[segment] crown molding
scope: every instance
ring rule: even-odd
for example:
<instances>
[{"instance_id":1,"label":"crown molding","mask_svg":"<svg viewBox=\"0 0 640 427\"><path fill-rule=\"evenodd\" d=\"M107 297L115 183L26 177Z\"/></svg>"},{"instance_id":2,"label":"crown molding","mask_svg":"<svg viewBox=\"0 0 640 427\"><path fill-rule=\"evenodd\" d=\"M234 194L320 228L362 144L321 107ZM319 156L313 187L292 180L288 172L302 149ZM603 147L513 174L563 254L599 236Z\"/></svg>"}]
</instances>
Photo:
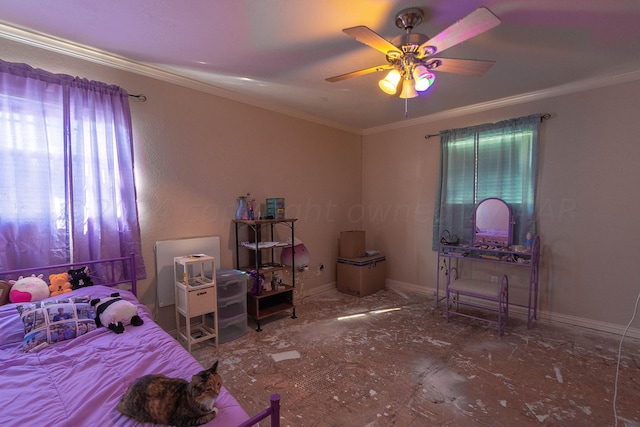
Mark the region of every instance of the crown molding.
<instances>
[{"instance_id":1,"label":"crown molding","mask_svg":"<svg viewBox=\"0 0 640 427\"><path fill-rule=\"evenodd\" d=\"M448 110L425 116L383 126L366 129L362 131L362 135L369 135L423 124L438 121L510 106L581 92L624 83L640 80L640 70L633 70L633 71L609 75L607 76L573 82L555 87L490 101Z\"/></svg>"},{"instance_id":2,"label":"crown molding","mask_svg":"<svg viewBox=\"0 0 640 427\"><path fill-rule=\"evenodd\" d=\"M260 101L254 98L239 93L224 89L209 83L183 76L149 64L137 62L127 58L93 48L10 25L0 20L0 37L24 44L98 64L130 72L192 89L256 107L312 122L321 125L361 135L361 130L345 126L341 124L321 119L313 115L302 113L296 110L286 108L276 104Z\"/></svg>"},{"instance_id":3,"label":"crown molding","mask_svg":"<svg viewBox=\"0 0 640 427\"><path fill-rule=\"evenodd\" d=\"M448 110L421 117L372 128L360 129L349 127L278 105L260 101L248 96L218 87L212 84L180 75L149 64L136 62L126 58L93 48L13 26L0 20L0 37L39 48L106 66L126 71L211 94L217 96L333 128L364 136L433 122L544 99L640 80L640 70L621 73L579 81L546 89Z\"/></svg>"}]
</instances>

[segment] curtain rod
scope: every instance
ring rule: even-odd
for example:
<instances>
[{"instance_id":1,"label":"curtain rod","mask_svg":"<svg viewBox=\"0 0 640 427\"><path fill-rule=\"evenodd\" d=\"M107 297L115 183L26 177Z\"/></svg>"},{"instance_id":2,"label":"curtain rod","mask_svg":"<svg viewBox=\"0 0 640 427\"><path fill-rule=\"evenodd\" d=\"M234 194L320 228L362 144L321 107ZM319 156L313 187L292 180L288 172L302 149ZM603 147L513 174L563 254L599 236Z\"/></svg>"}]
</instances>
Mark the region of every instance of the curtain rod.
<instances>
[{"instance_id":1,"label":"curtain rod","mask_svg":"<svg viewBox=\"0 0 640 427\"><path fill-rule=\"evenodd\" d=\"M135 98L140 102L146 102L147 98L144 94L138 94L136 95L132 94L128 94L129 97Z\"/></svg>"},{"instance_id":2,"label":"curtain rod","mask_svg":"<svg viewBox=\"0 0 640 427\"><path fill-rule=\"evenodd\" d=\"M542 122L551 118L551 115L548 113L544 113L546 114L541 115L540 121ZM426 136L425 134L425 139L429 139L433 137L439 136L439 134L427 134Z\"/></svg>"}]
</instances>

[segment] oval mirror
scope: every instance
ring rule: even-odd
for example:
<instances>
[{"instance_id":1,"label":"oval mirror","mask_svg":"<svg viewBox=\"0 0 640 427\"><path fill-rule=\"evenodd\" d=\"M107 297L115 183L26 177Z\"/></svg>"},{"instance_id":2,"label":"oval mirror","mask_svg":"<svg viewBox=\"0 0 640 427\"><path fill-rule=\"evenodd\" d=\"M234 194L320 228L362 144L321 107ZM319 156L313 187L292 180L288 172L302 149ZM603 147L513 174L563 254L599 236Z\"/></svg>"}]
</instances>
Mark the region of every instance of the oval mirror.
<instances>
[{"instance_id":1,"label":"oval mirror","mask_svg":"<svg viewBox=\"0 0 640 427\"><path fill-rule=\"evenodd\" d=\"M476 208L474 218L474 244L486 244L502 246L510 246L512 242L512 217L511 210L508 204L501 199L497 198L489 198L480 202Z\"/></svg>"}]
</instances>

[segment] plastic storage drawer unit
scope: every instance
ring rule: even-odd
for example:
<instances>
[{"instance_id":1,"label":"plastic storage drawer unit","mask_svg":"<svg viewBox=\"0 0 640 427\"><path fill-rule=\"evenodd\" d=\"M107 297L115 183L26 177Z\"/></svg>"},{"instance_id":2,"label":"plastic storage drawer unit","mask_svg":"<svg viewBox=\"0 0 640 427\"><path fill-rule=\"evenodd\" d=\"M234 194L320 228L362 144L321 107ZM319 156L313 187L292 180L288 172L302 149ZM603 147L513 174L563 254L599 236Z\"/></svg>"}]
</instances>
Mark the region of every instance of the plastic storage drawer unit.
<instances>
[{"instance_id":1,"label":"plastic storage drawer unit","mask_svg":"<svg viewBox=\"0 0 640 427\"><path fill-rule=\"evenodd\" d=\"M229 301L223 306L218 305L219 320L222 319L227 319L235 317L241 314L247 314L247 309L246 311L247 304L246 295L239 295L239 296Z\"/></svg>"},{"instance_id":2,"label":"plastic storage drawer unit","mask_svg":"<svg viewBox=\"0 0 640 427\"><path fill-rule=\"evenodd\" d=\"M231 318L226 319L224 326L219 326L218 334L218 338L221 343L225 343L241 337L246 334L248 329L247 318L247 314L242 314Z\"/></svg>"},{"instance_id":3,"label":"plastic storage drawer unit","mask_svg":"<svg viewBox=\"0 0 640 427\"><path fill-rule=\"evenodd\" d=\"M219 269L216 272L218 319L218 339L220 343L231 341L240 337L246 334L248 330L247 313L247 274L243 271L231 269Z\"/></svg>"},{"instance_id":4,"label":"plastic storage drawer unit","mask_svg":"<svg viewBox=\"0 0 640 427\"><path fill-rule=\"evenodd\" d=\"M247 291L247 274L243 271L231 269L220 269L216 271L218 307L223 306L227 304L227 302L234 300L240 295L245 295Z\"/></svg>"}]
</instances>

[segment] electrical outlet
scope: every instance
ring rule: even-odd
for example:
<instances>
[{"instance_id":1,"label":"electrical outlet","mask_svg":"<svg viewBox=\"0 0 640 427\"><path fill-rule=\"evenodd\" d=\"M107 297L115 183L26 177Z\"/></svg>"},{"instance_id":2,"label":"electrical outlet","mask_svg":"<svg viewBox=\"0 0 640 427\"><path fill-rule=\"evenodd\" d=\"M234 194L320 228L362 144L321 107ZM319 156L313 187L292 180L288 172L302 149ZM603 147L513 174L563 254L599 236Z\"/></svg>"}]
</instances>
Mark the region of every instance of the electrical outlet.
<instances>
[{"instance_id":1,"label":"electrical outlet","mask_svg":"<svg viewBox=\"0 0 640 427\"><path fill-rule=\"evenodd\" d=\"M499 280L498 276L492 275L490 277L491 282L494 283L498 283L499 281Z\"/></svg>"}]
</instances>

